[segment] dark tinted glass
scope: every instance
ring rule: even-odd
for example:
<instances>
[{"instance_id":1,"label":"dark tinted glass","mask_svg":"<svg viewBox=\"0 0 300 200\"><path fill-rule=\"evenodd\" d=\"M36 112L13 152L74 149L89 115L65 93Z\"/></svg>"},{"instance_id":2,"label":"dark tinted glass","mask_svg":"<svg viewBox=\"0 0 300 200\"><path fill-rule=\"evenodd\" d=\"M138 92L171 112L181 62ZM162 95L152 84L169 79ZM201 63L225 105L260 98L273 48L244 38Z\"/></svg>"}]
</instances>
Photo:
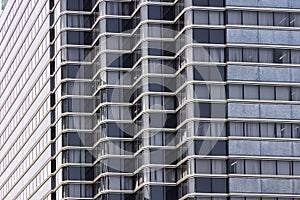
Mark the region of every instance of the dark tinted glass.
<instances>
[{"instance_id":1,"label":"dark tinted glass","mask_svg":"<svg viewBox=\"0 0 300 200\"><path fill-rule=\"evenodd\" d=\"M209 2L208 4L209 0L193 0L193 5L196 6L208 6L209 4Z\"/></svg>"},{"instance_id":2,"label":"dark tinted glass","mask_svg":"<svg viewBox=\"0 0 300 200\"><path fill-rule=\"evenodd\" d=\"M193 29L193 36L195 37L193 37L196 42L203 43L209 43L209 30L207 29Z\"/></svg>"},{"instance_id":3,"label":"dark tinted glass","mask_svg":"<svg viewBox=\"0 0 300 200\"><path fill-rule=\"evenodd\" d=\"M220 44L224 44L225 43L224 38L225 38L224 35L224 30L215 29L211 29L210 32L210 43Z\"/></svg>"},{"instance_id":4,"label":"dark tinted glass","mask_svg":"<svg viewBox=\"0 0 300 200\"><path fill-rule=\"evenodd\" d=\"M212 190L211 184L212 182L211 178L196 178L195 181L195 186L196 192L203 193L211 192Z\"/></svg>"},{"instance_id":5,"label":"dark tinted glass","mask_svg":"<svg viewBox=\"0 0 300 200\"><path fill-rule=\"evenodd\" d=\"M148 19L158 20L162 19L162 7L158 6L148 6Z\"/></svg>"},{"instance_id":6,"label":"dark tinted glass","mask_svg":"<svg viewBox=\"0 0 300 200\"><path fill-rule=\"evenodd\" d=\"M212 192L215 193L226 193L227 189L227 180L223 178L213 178L212 181Z\"/></svg>"}]
</instances>

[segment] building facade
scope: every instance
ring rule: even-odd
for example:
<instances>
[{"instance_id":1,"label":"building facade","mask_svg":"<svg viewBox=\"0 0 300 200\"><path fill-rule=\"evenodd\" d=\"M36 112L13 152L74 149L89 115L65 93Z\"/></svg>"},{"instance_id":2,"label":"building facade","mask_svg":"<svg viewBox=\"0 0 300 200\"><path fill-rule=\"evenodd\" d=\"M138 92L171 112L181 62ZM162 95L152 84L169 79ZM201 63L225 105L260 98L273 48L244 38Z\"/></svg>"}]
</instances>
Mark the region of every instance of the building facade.
<instances>
[{"instance_id":1,"label":"building facade","mask_svg":"<svg viewBox=\"0 0 300 200\"><path fill-rule=\"evenodd\" d=\"M161 200L215 200L219 199L248 200L279 200L300 198L300 0L294 0L83 0L2 0L4 8L0 18L0 199L38 199Z\"/></svg>"}]
</instances>

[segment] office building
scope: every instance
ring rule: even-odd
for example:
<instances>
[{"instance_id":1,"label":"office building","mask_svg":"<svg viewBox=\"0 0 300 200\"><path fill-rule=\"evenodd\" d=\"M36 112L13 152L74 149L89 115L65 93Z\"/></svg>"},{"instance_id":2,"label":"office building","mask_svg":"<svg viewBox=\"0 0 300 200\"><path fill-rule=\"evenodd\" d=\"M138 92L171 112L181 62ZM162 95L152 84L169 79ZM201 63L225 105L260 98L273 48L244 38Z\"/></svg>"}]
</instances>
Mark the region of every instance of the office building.
<instances>
[{"instance_id":1,"label":"office building","mask_svg":"<svg viewBox=\"0 0 300 200\"><path fill-rule=\"evenodd\" d=\"M3 0L0 20L0 199L42 199L157 200L226 200L279 200L300 198L300 0L95 0Z\"/></svg>"}]
</instances>

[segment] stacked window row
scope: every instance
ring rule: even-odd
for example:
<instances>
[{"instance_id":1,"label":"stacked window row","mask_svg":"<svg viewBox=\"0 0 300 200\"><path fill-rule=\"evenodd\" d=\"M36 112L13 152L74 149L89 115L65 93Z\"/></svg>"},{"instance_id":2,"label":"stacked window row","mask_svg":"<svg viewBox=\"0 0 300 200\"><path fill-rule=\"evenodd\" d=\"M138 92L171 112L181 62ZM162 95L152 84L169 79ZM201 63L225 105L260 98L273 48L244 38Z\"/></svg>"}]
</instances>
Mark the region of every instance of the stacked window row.
<instances>
[{"instance_id":1,"label":"stacked window row","mask_svg":"<svg viewBox=\"0 0 300 200\"><path fill-rule=\"evenodd\" d=\"M256 122L258 123L252 122L231 122L228 124L229 134L230 136L234 136L255 137L261 137L282 138L300 138L300 126L299 124L279 123L270 123Z\"/></svg>"},{"instance_id":2,"label":"stacked window row","mask_svg":"<svg viewBox=\"0 0 300 200\"><path fill-rule=\"evenodd\" d=\"M300 87L288 86L276 86L256 85L229 85L228 88L228 98L231 99L236 99L257 100L269 100L288 101L300 101ZM203 89L203 85L201 85ZM204 91L206 90L201 90Z\"/></svg>"}]
</instances>

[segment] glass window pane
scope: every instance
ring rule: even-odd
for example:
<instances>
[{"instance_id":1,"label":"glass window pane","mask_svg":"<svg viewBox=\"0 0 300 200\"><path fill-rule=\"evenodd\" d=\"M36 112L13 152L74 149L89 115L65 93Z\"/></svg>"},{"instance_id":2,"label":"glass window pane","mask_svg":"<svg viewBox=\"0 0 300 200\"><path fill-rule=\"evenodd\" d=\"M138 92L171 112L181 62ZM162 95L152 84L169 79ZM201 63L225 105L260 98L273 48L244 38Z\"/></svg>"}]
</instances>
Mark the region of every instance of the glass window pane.
<instances>
[{"instance_id":1,"label":"glass window pane","mask_svg":"<svg viewBox=\"0 0 300 200\"><path fill-rule=\"evenodd\" d=\"M298 50L291 50L291 63L294 64L300 64L300 51Z\"/></svg>"},{"instance_id":2,"label":"glass window pane","mask_svg":"<svg viewBox=\"0 0 300 200\"><path fill-rule=\"evenodd\" d=\"M224 44L225 42L225 36L224 31L223 29L217 30L219 29L211 29L210 32L210 43L219 44Z\"/></svg>"},{"instance_id":3,"label":"glass window pane","mask_svg":"<svg viewBox=\"0 0 300 200\"><path fill-rule=\"evenodd\" d=\"M161 9L163 7L158 6L148 6L148 19L159 20L162 18L161 14L162 16Z\"/></svg>"},{"instance_id":4,"label":"glass window pane","mask_svg":"<svg viewBox=\"0 0 300 200\"><path fill-rule=\"evenodd\" d=\"M259 124L257 123L250 123L246 122L245 124L244 122L244 136L247 137L259 137Z\"/></svg>"},{"instance_id":5,"label":"glass window pane","mask_svg":"<svg viewBox=\"0 0 300 200\"><path fill-rule=\"evenodd\" d=\"M280 12L275 12L274 15L274 25L277 26L282 26L289 27L289 13L283 13L285 12L279 13Z\"/></svg>"},{"instance_id":6,"label":"glass window pane","mask_svg":"<svg viewBox=\"0 0 300 200\"><path fill-rule=\"evenodd\" d=\"M203 43L209 43L209 30L207 29L193 29L193 33L194 37L193 37L196 42Z\"/></svg>"},{"instance_id":7,"label":"glass window pane","mask_svg":"<svg viewBox=\"0 0 300 200\"><path fill-rule=\"evenodd\" d=\"M293 164L293 175L300 175L300 162L298 161L294 161Z\"/></svg>"},{"instance_id":8,"label":"glass window pane","mask_svg":"<svg viewBox=\"0 0 300 200\"><path fill-rule=\"evenodd\" d=\"M261 137L275 137L275 124L273 123L261 123L260 126L261 133Z\"/></svg>"},{"instance_id":9,"label":"glass window pane","mask_svg":"<svg viewBox=\"0 0 300 200\"><path fill-rule=\"evenodd\" d=\"M199 99L209 99L209 95L208 86L206 85L194 85L194 96L195 94L194 98Z\"/></svg>"},{"instance_id":10,"label":"glass window pane","mask_svg":"<svg viewBox=\"0 0 300 200\"><path fill-rule=\"evenodd\" d=\"M226 172L226 162L223 160L211 160L212 168L212 173L215 174L225 174Z\"/></svg>"},{"instance_id":11,"label":"glass window pane","mask_svg":"<svg viewBox=\"0 0 300 200\"><path fill-rule=\"evenodd\" d=\"M290 13L290 26L293 27L300 27L300 14L298 13Z\"/></svg>"},{"instance_id":12,"label":"glass window pane","mask_svg":"<svg viewBox=\"0 0 300 200\"><path fill-rule=\"evenodd\" d=\"M232 11L228 11L227 23L229 24L236 25L241 25L242 20L242 16L241 11L236 11L230 10Z\"/></svg>"},{"instance_id":13,"label":"glass window pane","mask_svg":"<svg viewBox=\"0 0 300 200\"><path fill-rule=\"evenodd\" d=\"M256 160L245 160L245 173L248 174L260 174L260 161Z\"/></svg>"},{"instance_id":14,"label":"glass window pane","mask_svg":"<svg viewBox=\"0 0 300 200\"><path fill-rule=\"evenodd\" d=\"M243 25L257 25L257 12L251 11L252 12L248 11L243 11Z\"/></svg>"},{"instance_id":15,"label":"glass window pane","mask_svg":"<svg viewBox=\"0 0 300 200\"><path fill-rule=\"evenodd\" d=\"M277 174L280 175L292 175L291 162L289 161L277 161Z\"/></svg>"},{"instance_id":16,"label":"glass window pane","mask_svg":"<svg viewBox=\"0 0 300 200\"><path fill-rule=\"evenodd\" d=\"M291 95L292 101L300 101L300 88L298 87L292 87Z\"/></svg>"},{"instance_id":17,"label":"glass window pane","mask_svg":"<svg viewBox=\"0 0 300 200\"><path fill-rule=\"evenodd\" d=\"M209 52L210 52L210 61L213 62L224 62L224 50L219 48L215 49L216 48L211 48Z\"/></svg>"},{"instance_id":18,"label":"glass window pane","mask_svg":"<svg viewBox=\"0 0 300 200\"><path fill-rule=\"evenodd\" d=\"M233 122L229 123L229 135L232 136L243 136L244 128L243 123L241 122Z\"/></svg>"},{"instance_id":19,"label":"glass window pane","mask_svg":"<svg viewBox=\"0 0 300 200\"><path fill-rule=\"evenodd\" d=\"M243 53L242 48L229 48L228 53L228 58L229 60L227 61L236 62L242 62L243 60Z\"/></svg>"},{"instance_id":20,"label":"glass window pane","mask_svg":"<svg viewBox=\"0 0 300 200\"><path fill-rule=\"evenodd\" d=\"M225 178L212 178L212 192L215 193L226 193L227 191L227 179Z\"/></svg>"},{"instance_id":21,"label":"glass window pane","mask_svg":"<svg viewBox=\"0 0 300 200\"><path fill-rule=\"evenodd\" d=\"M193 0L193 6L208 6L209 4L209 2L208 4L209 0Z\"/></svg>"},{"instance_id":22,"label":"glass window pane","mask_svg":"<svg viewBox=\"0 0 300 200\"><path fill-rule=\"evenodd\" d=\"M232 99L243 99L243 86L241 85L230 85L229 88L229 98Z\"/></svg>"},{"instance_id":23,"label":"glass window pane","mask_svg":"<svg viewBox=\"0 0 300 200\"><path fill-rule=\"evenodd\" d=\"M276 175L276 161L261 161L261 168L262 172L260 173L264 174L267 174Z\"/></svg>"},{"instance_id":24,"label":"glass window pane","mask_svg":"<svg viewBox=\"0 0 300 200\"><path fill-rule=\"evenodd\" d=\"M243 62L258 62L258 49L252 49L244 48L243 51Z\"/></svg>"},{"instance_id":25,"label":"glass window pane","mask_svg":"<svg viewBox=\"0 0 300 200\"><path fill-rule=\"evenodd\" d=\"M196 24L207 25L208 23L208 11L196 10L194 10L194 23Z\"/></svg>"},{"instance_id":26,"label":"glass window pane","mask_svg":"<svg viewBox=\"0 0 300 200\"><path fill-rule=\"evenodd\" d=\"M263 100L274 100L274 87L272 86L260 86L260 99Z\"/></svg>"},{"instance_id":27,"label":"glass window pane","mask_svg":"<svg viewBox=\"0 0 300 200\"><path fill-rule=\"evenodd\" d=\"M257 99L255 100L259 99L258 96L258 86L254 85L244 85L244 99Z\"/></svg>"},{"instance_id":28,"label":"glass window pane","mask_svg":"<svg viewBox=\"0 0 300 200\"><path fill-rule=\"evenodd\" d=\"M229 163L229 170L230 172L228 173L235 174L242 174L246 173L244 171L244 160L230 160Z\"/></svg>"},{"instance_id":29,"label":"glass window pane","mask_svg":"<svg viewBox=\"0 0 300 200\"><path fill-rule=\"evenodd\" d=\"M290 88L288 87L284 87L276 86L276 100L282 100L289 101L290 99Z\"/></svg>"},{"instance_id":30,"label":"glass window pane","mask_svg":"<svg viewBox=\"0 0 300 200\"><path fill-rule=\"evenodd\" d=\"M204 160L196 159L195 162L195 173L200 174L210 174L211 172L211 160Z\"/></svg>"},{"instance_id":31,"label":"glass window pane","mask_svg":"<svg viewBox=\"0 0 300 200\"><path fill-rule=\"evenodd\" d=\"M274 52L273 62L276 63L290 63L290 57L289 50L279 49L275 49Z\"/></svg>"},{"instance_id":32,"label":"glass window pane","mask_svg":"<svg viewBox=\"0 0 300 200\"><path fill-rule=\"evenodd\" d=\"M258 12L259 24L261 26L273 26L273 13L269 12Z\"/></svg>"},{"instance_id":33,"label":"glass window pane","mask_svg":"<svg viewBox=\"0 0 300 200\"><path fill-rule=\"evenodd\" d=\"M300 138L300 124L292 124L292 126L293 138Z\"/></svg>"},{"instance_id":34,"label":"glass window pane","mask_svg":"<svg viewBox=\"0 0 300 200\"><path fill-rule=\"evenodd\" d=\"M291 138L291 132L292 132L291 128L291 124L276 124L276 137L279 138Z\"/></svg>"},{"instance_id":35,"label":"glass window pane","mask_svg":"<svg viewBox=\"0 0 300 200\"><path fill-rule=\"evenodd\" d=\"M209 13L209 24L212 25L223 25L224 23L224 17L223 12L219 12L211 11Z\"/></svg>"},{"instance_id":36,"label":"glass window pane","mask_svg":"<svg viewBox=\"0 0 300 200\"><path fill-rule=\"evenodd\" d=\"M268 63L273 63L273 50L271 49L259 49L259 62Z\"/></svg>"}]
</instances>

